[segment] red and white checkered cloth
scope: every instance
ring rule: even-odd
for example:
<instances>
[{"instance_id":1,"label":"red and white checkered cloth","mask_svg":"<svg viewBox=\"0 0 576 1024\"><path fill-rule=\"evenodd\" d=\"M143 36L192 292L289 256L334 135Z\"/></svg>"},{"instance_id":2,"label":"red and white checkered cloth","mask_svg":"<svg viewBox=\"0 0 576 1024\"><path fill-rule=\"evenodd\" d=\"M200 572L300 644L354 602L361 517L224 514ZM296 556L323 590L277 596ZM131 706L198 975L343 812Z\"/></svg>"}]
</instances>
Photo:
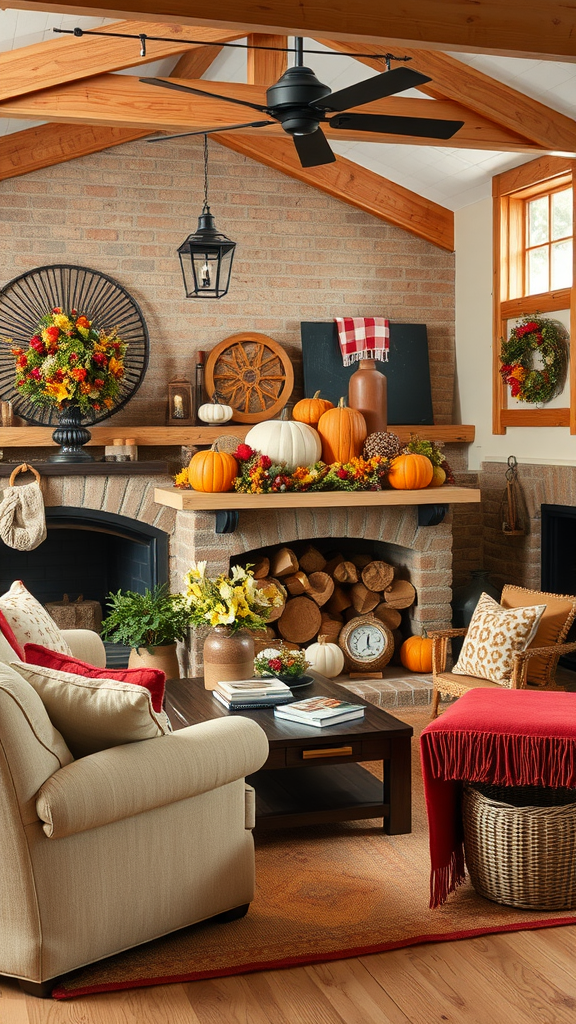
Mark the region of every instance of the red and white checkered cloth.
<instances>
[{"instance_id":1,"label":"red and white checkered cloth","mask_svg":"<svg viewBox=\"0 0 576 1024\"><path fill-rule=\"evenodd\" d=\"M389 339L389 320L382 317L355 318L346 317L344 318L335 318L343 360L344 366L348 366L361 359L370 358L382 361L388 361Z\"/></svg>"}]
</instances>

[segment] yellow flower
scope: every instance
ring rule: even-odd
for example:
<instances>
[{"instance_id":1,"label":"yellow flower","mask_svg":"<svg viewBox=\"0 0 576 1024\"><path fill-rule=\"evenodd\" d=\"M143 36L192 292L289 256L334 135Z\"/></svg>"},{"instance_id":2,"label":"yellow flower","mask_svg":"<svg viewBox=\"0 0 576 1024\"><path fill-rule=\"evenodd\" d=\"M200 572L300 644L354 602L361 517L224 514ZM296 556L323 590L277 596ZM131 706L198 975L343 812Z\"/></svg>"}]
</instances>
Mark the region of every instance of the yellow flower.
<instances>
[{"instance_id":1,"label":"yellow flower","mask_svg":"<svg viewBox=\"0 0 576 1024\"><path fill-rule=\"evenodd\" d=\"M70 330L72 328L72 324L68 317L64 314L55 314L52 318L53 325L58 326L61 330L66 331Z\"/></svg>"},{"instance_id":2,"label":"yellow flower","mask_svg":"<svg viewBox=\"0 0 576 1024\"><path fill-rule=\"evenodd\" d=\"M59 403L71 397L68 384L65 382L58 383L57 381L46 385L45 393L56 399Z\"/></svg>"},{"instance_id":3,"label":"yellow flower","mask_svg":"<svg viewBox=\"0 0 576 1024\"><path fill-rule=\"evenodd\" d=\"M118 378L124 376L124 369L121 363L112 355L109 362L109 370L112 375Z\"/></svg>"}]
</instances>

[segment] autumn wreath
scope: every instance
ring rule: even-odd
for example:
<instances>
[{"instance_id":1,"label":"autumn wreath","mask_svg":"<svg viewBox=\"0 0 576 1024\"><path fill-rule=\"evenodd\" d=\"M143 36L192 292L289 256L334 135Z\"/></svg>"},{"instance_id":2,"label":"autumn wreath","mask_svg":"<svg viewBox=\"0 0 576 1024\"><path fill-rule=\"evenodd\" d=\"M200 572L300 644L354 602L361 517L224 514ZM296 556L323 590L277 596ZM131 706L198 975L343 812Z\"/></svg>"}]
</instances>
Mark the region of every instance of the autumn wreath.
<instances>
[{"instance_id":1,"label":"autumn wreath","mask_svg":"<svg viewBox=\"0 0 576 1024\"><path fill-rule=\"evenodd\" d=\"M521 401L537 404L544 404L550 401L562 390L565 381L567 364L567 330L557 321L536 315L531 317L525 317L517 326L513 328L507 341L502 340L500 372L504 381L511 388L511 396ZM540 365L535 364L535 355Z\"/></svg>"}]
</instances>

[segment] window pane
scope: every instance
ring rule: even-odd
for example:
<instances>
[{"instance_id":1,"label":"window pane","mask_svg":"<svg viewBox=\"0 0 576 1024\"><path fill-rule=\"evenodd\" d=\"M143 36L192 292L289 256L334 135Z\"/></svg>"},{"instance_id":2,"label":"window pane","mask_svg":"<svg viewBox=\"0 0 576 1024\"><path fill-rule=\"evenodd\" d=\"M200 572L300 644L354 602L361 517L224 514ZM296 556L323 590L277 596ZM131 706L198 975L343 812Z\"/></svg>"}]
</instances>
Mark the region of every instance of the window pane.
<instances>
[{"instance_id":1,"label":"window pane","mask_svg":"<svg viewBox=\"0 0 576 1024\"><path fill-rule=\"evenodd\" d=\"M528 203L528 245L529 247L541 244L548 241L549 237L548 210L548 197L545 196Z\"/></svg>"},{"instance_id":2,"label":"window pane","mask_svg":"<svg viewBox=\"0 0 576 1024\"><path fill-rule=\"evenodd\" d=\"M572 189L568 189L552 195L552 238L554 239L566 237L572 235Z\"/></svg>"},{"instance_id":3,"label":"window pane","mask_svg":"<svg viewBox=\"0 0 576 1024\"><path fill-rule=\"evenodd\" d=\"M544 292L549 290L548 261L548 247L543 247L530 251L527 255L527 294L530 295Z\"/></svg>"},{"instance_id":4,"label":"window pane","mask_svg":"<svg viewBox=\"0 0 576 1024\"><path fill-rule=\"evenodd\" d=\"M572 241L565 241L556 243L552 245L552 272L551 289L571 287L572 283Z\"/></svg>"}]
</instances>

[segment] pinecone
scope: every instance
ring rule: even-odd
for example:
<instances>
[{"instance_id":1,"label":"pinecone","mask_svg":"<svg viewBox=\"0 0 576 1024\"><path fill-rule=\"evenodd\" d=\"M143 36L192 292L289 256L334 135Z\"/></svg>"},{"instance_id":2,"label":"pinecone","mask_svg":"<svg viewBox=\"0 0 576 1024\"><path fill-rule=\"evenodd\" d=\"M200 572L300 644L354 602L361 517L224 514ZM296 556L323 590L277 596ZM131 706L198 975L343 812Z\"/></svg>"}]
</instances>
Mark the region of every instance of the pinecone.
<instances>
[{"instance_id":1,"label":"pinecone","mask_svg":"<svg viewBox=\"0 0 576 1024\"><path fill-rule=\"evenodd\" d=\"M395 434L391 432L375 432L368 436L365 442L363 452L364 458L368 459L377 456L382 456L390 459L394 459L400 454L402 447L399 437Z\"/></svg>"}]
</instances>

